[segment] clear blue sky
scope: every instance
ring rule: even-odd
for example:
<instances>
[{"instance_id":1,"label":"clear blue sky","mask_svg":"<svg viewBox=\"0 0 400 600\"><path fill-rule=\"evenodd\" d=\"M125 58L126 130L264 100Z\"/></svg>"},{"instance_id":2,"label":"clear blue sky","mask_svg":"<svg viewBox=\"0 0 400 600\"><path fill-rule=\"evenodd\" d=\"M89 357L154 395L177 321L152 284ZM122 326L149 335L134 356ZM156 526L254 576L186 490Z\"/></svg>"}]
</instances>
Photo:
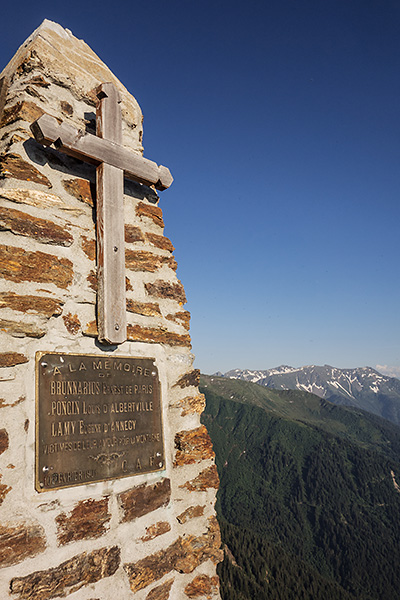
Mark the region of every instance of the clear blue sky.
<instances>
[{"instance_id":1,"label":"clear blue sky","mask_svg":"<svg viewBox=\"0 0 400 600\"><path fill-rule=\"evenodd\" d=\"M137 99L143 110L145 156L170 167L175 179L172 188L160 195L168 235L175 245L179 277L185 286L192 315L192 338L197 367L207 373L238 367L264 369L287 363L293 366L325 363L340 367L388 365L400 370L399 279L400 147L400 2L393 0L273 0L240 2L236 0L145 0L114 2L23 2L6 2L1 11L1 70L24 40L46 18L54 20L85 40Z\"/></svg>"}]
</instances>

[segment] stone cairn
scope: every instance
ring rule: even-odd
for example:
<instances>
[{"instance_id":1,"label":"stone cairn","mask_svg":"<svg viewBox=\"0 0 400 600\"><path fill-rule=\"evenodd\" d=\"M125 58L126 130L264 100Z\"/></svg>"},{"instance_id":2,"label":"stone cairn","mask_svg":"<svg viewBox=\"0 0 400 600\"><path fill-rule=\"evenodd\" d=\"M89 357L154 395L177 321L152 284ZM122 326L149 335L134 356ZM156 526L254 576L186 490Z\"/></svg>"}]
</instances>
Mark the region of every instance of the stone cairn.
<instances>
[{"instance_id":1,"label":"stone cairn","mask_svg":"<svg viewBox=\"0 0 400 600\"><path fill-rule=\"evenodd\" d=\"M83 131L96 134L96 89L101 83L112 82L120 94L122 115L122 144L142 156L142 113L135 99L83 41L47 19L24 43L0 75L0 416L0 598L43 600L67 596L74 600L110 600L114 598L149 600L220 598L216 564L222 559L221 542L214 509L218 480L211 443L205 427L199 423L205 400L198 390L199 372L193 369L189 329L190 314L182 308L186 300L183 286L177 278L172 242L163 235L164 222L155 188L125 180L124 199L127 341L107 348L97 340L96 203L96 167L36 142L30 127L44 112ZM42 491L35 486L37 418L36 352L94 355L100 359L124 357L153 358L159 373L165 461L163 470Z\"/></svg>"}]
</instances>

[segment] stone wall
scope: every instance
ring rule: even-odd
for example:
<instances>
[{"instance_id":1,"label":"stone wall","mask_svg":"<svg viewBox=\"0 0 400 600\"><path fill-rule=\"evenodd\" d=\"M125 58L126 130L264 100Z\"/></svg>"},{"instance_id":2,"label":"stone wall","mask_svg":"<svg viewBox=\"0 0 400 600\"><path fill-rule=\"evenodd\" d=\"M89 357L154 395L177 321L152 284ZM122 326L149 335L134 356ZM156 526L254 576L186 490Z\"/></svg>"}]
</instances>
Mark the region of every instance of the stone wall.
<instances>
[{"instance_id":1,"label":"stone wall","mask_svg":"<svg viewBox=\"0 0 400 600\"><path fill-rule=\"evenodd\" d=\"M185 598L220 598L215 564L221 560L220 539L214 508L218 479L209 434L199 422L205 399L198 391L199 372L193 369L185 291L177 276L172 243L163 234L164 223L157 194L152 188L126 181L124 189L128 339L123 345L106 348L97 343L96 305L95 168L35 142L29 125L44 112L94 134L95 112L94 88L102 82L113 81L122 96L123 144L142 154L142 114L136 101L86 44L55 23L45 21L19 50L0 76L0 510L0 598L40 600L67 596L73 600L110 600L115 597L154 600ZM154 358L160 377L166 465L162 471L43 492L35 492L35 355L36 351Z\"/></svg>"}]
</instances>

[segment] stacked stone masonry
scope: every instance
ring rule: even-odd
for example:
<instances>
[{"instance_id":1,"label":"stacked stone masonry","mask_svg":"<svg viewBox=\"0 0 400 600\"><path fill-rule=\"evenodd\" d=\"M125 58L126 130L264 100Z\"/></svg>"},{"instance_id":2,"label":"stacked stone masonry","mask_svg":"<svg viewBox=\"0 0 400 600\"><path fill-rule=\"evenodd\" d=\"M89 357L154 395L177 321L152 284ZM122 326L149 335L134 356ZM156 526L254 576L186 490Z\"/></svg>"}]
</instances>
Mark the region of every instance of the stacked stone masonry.
<instances>
[{"instance_id":1,"label":"stacked stone masonry","mask_svg":"<svg viewBox=\"0 0 400 600\"><path fill-rule=\"evenodd\" d=\"M96 252L95 231L96 209L95 168L35 142L29 125L43 113L65 120L84 131L95 133L95 88L102 82L112 81L120 91L123 120L123 144L142 155L142 116L138 103L85 43L55 23L45 21L25 43L0 75L0 529L0 597L18 600L44 600L66 596L72 600L114 599L161 600L188 598L220 598L216 564L222 559L221 542L214 507L218 481L210 439L200 420L205 398L198 391L198 372L193 369L185 291L177 276L172 242L164 235L164 222L156 190L126 180L124 191L128 340L119 346L105 348L97 343L96 300ZM160 380L166 466L162 471L43 492L35 492L35 355L36 351L105 356L154 357Z\"/></svg>"}]
</instances>

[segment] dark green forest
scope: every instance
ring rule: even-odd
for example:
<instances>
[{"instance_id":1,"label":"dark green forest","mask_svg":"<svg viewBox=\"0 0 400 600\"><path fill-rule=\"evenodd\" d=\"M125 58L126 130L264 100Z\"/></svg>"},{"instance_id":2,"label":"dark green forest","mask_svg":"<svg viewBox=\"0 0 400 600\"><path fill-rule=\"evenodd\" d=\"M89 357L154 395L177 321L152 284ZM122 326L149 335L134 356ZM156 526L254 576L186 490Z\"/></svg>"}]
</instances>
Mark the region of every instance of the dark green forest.
<instances>
[{"instance_id":1,"label":"dark green forest","mask_svg":"<svg viewBox=\"0 0 400 600\"><path fill-rule=\"evenodd\" d=\"M400 429L380 418L361 411L337 406L306 393L268 390L247 382L201 376L201 391L206 394L207 406L202 418L213 442L221 483L217 501L217 510L226 556L219 568L222 600L318 599L369 600L400 599L400 494L395 485L400 479Z\"/></svg>"}]
</instances>

